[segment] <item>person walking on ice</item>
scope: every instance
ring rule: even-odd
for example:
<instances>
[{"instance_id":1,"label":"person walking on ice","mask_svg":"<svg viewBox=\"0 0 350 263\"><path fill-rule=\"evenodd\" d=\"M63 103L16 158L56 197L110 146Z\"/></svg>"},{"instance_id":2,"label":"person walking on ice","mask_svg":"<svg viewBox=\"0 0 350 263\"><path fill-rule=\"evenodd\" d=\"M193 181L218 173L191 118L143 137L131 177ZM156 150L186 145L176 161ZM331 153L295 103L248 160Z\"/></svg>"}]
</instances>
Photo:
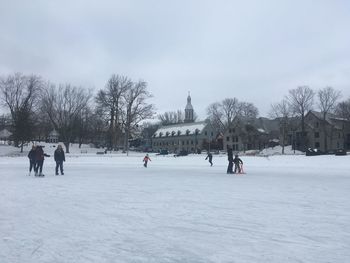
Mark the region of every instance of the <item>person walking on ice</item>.
<instances>
[{"instance_id":1,"label":"person walking on ice","mask_svg":"<svg viewBox=\"0 0 350 263\"><path fill-rule=\"evenodd\" d=\"M144 164L144 168L145 166L147 169L147 165L148 161L152 161L151 160L148 154L147 153L143 160Z\"/></svg>"},{"instance_id":2,"label":"person walking on ice","mask_svg":"<svg viewBox=\"0 0 350 263\"><path fill-rule=\"evenodd\" d=\"M205 160L209 159L208 160L211 165L212 166L213 166L212 159L213 158L212 154L208 151L207 158L206 156Z\"/></svg>"},{"instance_id":3,"label":"person walking on ice","mask_svg":"<svg viewBox=\"0 0 350 263\"><path fill-rule=\"evenodd\" d=\"M235 164L234 173L237 173L237 170L239 174L243 173L242 169L243 161L237 156L239 155L235 155L235 159L234 157L233 162Z\"/></svg>"},{"instance_id":4,"label":"person walking on ice","mask_svg":"<svg viewBox=\"0 0 350 263\"><path fill-rule=\"evenodd\" d=\"M59 144L57 147L57 148L54 153L54 159L56 163L55 174L58 175L58 168L60 168L61 175L64 175L63 168L63 163L65 160L65 154L63 150L61 145Z\"/></svg>"},{"instance_id":5,"label":"person walking on ice","mask_svg":"<svg viewBox=\"0 0 350 263\"><path fill-rule=\"evenodd\" d=\"M44 160L44 156L49 157L51 156L45 153L44 154L43 147L41 146L37 146L35 152L35 158L36 162L35 167L35 176L44 176L44 174L42 172Z\"/></svg>"},{"instance_id":6,"label":"person walking on ice","mask_svg":"<svg viewBox=\"0 0 350 263\"><path fill-rule=\"evenodd\" d=\"M29 169L29 174L28 174L30 177L32 169L33 169L35 173L35 166L36 162L35 155L36 146L34 145L33 145L31 150L29 151L28 156L30 164Z\"/></svg>"}]
</instances>

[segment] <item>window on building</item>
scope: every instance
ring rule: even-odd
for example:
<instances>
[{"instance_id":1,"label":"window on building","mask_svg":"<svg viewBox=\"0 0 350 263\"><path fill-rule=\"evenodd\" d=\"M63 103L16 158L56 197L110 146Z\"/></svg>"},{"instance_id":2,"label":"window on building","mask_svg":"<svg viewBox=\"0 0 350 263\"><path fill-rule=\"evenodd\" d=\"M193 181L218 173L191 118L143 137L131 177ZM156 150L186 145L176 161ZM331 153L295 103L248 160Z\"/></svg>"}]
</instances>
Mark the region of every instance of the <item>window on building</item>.
<instances>
[{"instance_id":1,"label":"window on building","mask_svg":"<svg viewBox=\"0 0 350 263\"><path fill-rule=\"evenodd\" d=\"M191 140L191 145L193 145L193 140Z\"/></svg>"},{"instance_id":2,"label":"window on building","mask_svg":"<svg viewBox=\"0 0 350 263\"><path fill-rule=\"evenodd\" d=\"M235 129L232 129L232 132L235 133Z\"/></svg>"},{"instance_id":3,"label":"window on building","mask_svg":"<svg viewBox=\"0 0 350 263\"><path fill-rule=\"evenodd\" d=\"M319 148L320 147L320 143L319 142L315 142L315 148Z\"/></svg>"},{"instance_id":4,"label":"window on building","mask_svg":"<svg viewBox=\"0 0 350 263\"><path fill-rule=\"evenodd\" d=\"M319 132L315 132L314 135L315 138L319 138Z\"/></svg>"},{"instance_id":5,"label":"window on building","mask_svg":"<svg viewBox=\"0 0 350 263\"><path fill-rule=\"evenodd\" d=\"M227 136L226 141L230 141L230 137L228 137Z\"/></svg>"},{"instance_id":6,"label":"window on building","mask_svg":"<svg viewBox=\"0 0 350 263\"><path fill-rule=\"evenodd\" d=\"M229 133L233 132L232 131L232 129L229 129Z\"/></svg>"},{"instance_id":7,"label":"window on building","mask_svg":"<svg viewBox=\"0 0 350 263\"><path fill-rule=\"evenodd\" d=\"M319 122L315 122L317 123L315 125L317 129L319 126Z\"/></svg>"}]
</instances>

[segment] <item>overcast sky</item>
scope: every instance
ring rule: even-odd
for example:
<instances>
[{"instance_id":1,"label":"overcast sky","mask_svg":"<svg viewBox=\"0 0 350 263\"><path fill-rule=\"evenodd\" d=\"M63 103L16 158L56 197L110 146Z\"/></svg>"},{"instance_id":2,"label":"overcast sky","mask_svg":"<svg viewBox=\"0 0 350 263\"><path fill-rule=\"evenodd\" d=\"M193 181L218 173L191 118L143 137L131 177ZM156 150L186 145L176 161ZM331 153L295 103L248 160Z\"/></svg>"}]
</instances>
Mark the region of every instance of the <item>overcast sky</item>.
<instances>
[{"instance_id":1,"label":"overcast sky","mask_svg":"<svg viewBox=\"0 0 350 263\"><path fill-rule=\"evenodd\" d=\"M185 108L187 93L191 93L193 107L201 119L205 118L206 107L211 103L230 97L236 97L240 100L254 103L260 111L260 115L267 116L271 103L280 101L289 90L305 84L316 90L329 85L341 91L346 99L350 97L350 0L311 1L303 0L279 1L265 0L225 1L221 0L205 1L178 0L174 1L159 0L135 1L69 0L51 1L47 0L37 1L0 0L0 74L4 75L16 72L33 73L55 83L71 83L75 85L98 89L103 88L112 73L129 76L134 81L143 80L147 82L150 92L155 96L150 102L154 103L159 113Z\"/></svg>"}]
</instances>

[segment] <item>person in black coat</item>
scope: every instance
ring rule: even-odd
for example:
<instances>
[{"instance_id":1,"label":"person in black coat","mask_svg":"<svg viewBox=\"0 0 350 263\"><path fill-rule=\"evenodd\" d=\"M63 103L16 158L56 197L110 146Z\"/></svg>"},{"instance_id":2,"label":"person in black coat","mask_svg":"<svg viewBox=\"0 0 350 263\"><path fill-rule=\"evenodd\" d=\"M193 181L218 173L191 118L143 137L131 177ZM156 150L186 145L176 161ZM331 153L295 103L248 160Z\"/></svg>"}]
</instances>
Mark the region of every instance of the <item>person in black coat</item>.
<instances>
[{"instance_id":1,"label":"person in black coat","mask_svg":"<svg viewBox=\"0 0 350 263\"><path fill-rule=\"evenodd\" d=\"M239 173L243 172L241 170L241 165L243 165L243 161L237 156L239 155L235 155L235 159L234 157L233 162L235 165L234 173L237 173L238 170L238 174Z\"/></svg>"},{"instance_id":2,"label":"person in black coat","mask_svg":"<svg viewBox=\"0 0 350 263\"><path fill-rule=\"evenodd\" d=\"M36 160L35 167L35 176L44 176L44 174L42 172L44 160L44 156L49 157L51 156L45 153L44 154L43 147L41 146L37 146L35 152L35 162Z\"/></svg>"},{"instance_id":3,"label":"person in black coat","mask_svg":"<svg viewBox=\"0 0 350 263\"><path fill-rule=\"evenodd\" d=\"M212 159L213 157L211 153L209 152L208 151L207 158L206 156L205 160L209 159L208 160L212 167L212 164L213 166Z\"/></svg>"},{"instance_id":4,"label":"person in black coat","mask_svg":"<svg viewBox=\"0 0 350 263\"><path fill-rule=\"evenodd\" d=\"M32 169L35 171L35 166L36 162L35 155L36 146L34 145L33 145L31 150L29 151L28 156L30 164L29 169L29 174L28 174L30 177Z\"/></svg>"},{"instance_id":5,"label":"person in black coat","mask_svg":"<svg viewBox=\"0 0 350 263\"><path fill-rule=\"evenodd\" d=\"M227 174L233 174L233 152L232 148L228 147L227 152L228 157L228 161Z\"/></svg>"},{"instance_id":6,"label":"person in black coat","mask_svg":"<svg viewBox=\"0 0 350 263\"><path fill-rule=\"evenodd\" d=\"M61 175L64 175L63 168L63 163L65 160L65 155L61 145L58 145L57 148L54 153L54 159L56 163L55 174L58 175L58 168L60 168Z\"/></svg>"}]
</instances>

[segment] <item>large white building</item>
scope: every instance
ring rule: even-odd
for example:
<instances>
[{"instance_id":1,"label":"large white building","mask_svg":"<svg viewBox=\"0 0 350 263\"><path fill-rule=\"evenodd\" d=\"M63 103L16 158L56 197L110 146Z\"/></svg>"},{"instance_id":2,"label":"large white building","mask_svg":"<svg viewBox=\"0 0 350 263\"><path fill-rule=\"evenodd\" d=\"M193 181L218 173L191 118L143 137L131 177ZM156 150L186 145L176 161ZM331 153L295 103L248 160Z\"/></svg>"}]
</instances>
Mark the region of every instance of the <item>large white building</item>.
<instances>
[{"instance_id":1,"label":"large white building","mask_svg":"<svg viewBox=\"0 0 350 263\"><path fill-rule=\"evenodd\" d=\"M189 94L187 98L187 103L185 109L185 116L184 123L177 124L164 126L160 127L152 136L152 145L153 151L159 152L163 150L167 151L171 153L177 153L181 151L196 152L209 149L211 144L215 142L217 135L213 128L212 129L210 125L203 121L195 122L194 119L194 111L193 107L191 103L191 98Z\"/></svg>"}]
</instances>

